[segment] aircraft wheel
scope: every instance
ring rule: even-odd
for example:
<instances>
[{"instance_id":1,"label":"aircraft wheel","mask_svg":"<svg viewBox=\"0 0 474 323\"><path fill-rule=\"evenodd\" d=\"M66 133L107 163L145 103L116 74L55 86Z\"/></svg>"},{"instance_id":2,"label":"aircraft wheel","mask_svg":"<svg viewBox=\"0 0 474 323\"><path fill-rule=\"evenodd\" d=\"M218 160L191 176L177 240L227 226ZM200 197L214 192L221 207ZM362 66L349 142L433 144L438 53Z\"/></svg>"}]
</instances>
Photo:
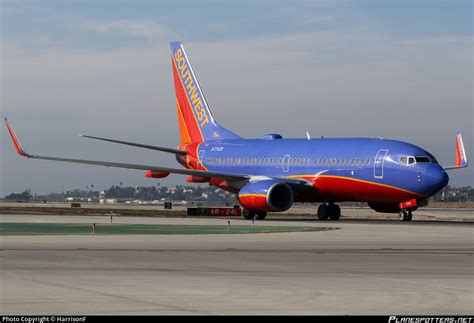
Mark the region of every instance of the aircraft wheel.
<instances>
[{"instance_id":1,"label":"aircraft wheel","mask_svg":"<svg viewBox=\"0 0 474 323\"><path fill-rule=\"evenodd\" d=\"M412 219L412 212L408 210L404 209L402 209L399 214L399 220L402 221L411 221Z\"/></svg>"},{"instance_id":2,"label":"aircraft wheel","mask_svg":"<svg viewBox=\"0 0 474 323\"><path fill-rule=\"evenodd\" d=\"M318 208L317 213L317 217L318 215L319 220L323 221L328 220L329 214L328 206L324 204L321 204Z\"/></svg>"},{"instance_id":3,"label":"aircraft wheel","mask_svg":"<svg viewBox=\"0 0 474 323\"><path fill-rule=\"evenodd\" d=\"M330 204L328 207L329 215L329 219L332 220L339 220L341 216L341 211L340 207L336 204Z\"/></svg>"},{"instance_id":4,"label":"aircraft wheel","mask_svg":"<svg viewBox=\"0 0 474 323\"><path fill-rule=\"evenodd\" d=\"M247 220L251 220L255 218L256 212L248 209L244 208L242 214L243 218Z\"/></svg>"},{"instance_id":5,"label":"aircraft wheel","mask_svg":"<svg viewBox=\"0 0 474 323\"><path fill-rule=\"evenodd\" d=\"M256 219L259 220L264 220L266 218L267 214L267 212L257 212L256 215Z\"/></svg>"},{"instance_id":6,"label":"aircraft wheel","mask_svg":"<svg viewBox=\"0 0 474 323\"><path fill-rule=\"evenodd\" d=\"M407 221L411 221L412 219L412 212L411 211L407 211L406 220Z\"/></svg>"}]
</instances>

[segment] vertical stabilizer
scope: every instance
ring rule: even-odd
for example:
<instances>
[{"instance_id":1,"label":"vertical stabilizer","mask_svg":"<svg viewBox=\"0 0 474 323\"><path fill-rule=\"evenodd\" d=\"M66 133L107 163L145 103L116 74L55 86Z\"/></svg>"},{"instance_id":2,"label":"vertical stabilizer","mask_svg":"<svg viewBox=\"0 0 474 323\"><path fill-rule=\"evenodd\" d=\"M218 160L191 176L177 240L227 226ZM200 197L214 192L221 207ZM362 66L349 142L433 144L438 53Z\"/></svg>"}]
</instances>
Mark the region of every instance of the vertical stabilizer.
<instances>
[{"instance_id":1,"label":"vertical stabilizer","mask_svg":"<svg viewBox=\"0 0 474 323\"><path fill-rule=\"evenodd\" d=\"M183 44L180 42L170 42L171 50L172 64L176 97L181 143L185 144L206 141L224 139L239 139L239 136L220 126L214 119L206 101L200 86L185 51Z\"/></svg>"}]
</instances>

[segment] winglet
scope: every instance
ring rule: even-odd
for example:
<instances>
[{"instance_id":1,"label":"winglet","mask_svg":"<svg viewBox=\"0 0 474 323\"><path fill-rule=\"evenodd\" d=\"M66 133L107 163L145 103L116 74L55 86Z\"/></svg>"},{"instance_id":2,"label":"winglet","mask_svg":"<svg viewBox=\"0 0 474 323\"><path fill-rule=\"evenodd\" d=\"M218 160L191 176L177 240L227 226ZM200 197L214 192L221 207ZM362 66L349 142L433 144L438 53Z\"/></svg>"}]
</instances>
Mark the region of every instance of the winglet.
<instances>
[{"instance_id":1,"label":"winglet","mask_svg":"<svg viewBox=\"0 0 474 323\"><path fill-rule=\"evenodd\" d=\"M18 154L24 157L30 158L35 156L33 156L27 153L25 149L22 147L21 143L18 139L8 119L5 116L5 123L10 136L13 142L15 148Z\"/></svg>"},{"instance_id":2,"label":"winglet","mask_svg":"<svg viewBox=\"0 0 474 323\"><path fill-rule=\"evenodd\" d=\"M464 147L461 133L459 132L458 131L456 138L456 166L461 167L466 167L468 166L468 162L466 156Z\"/></svg>"},{"instance_id":3,"label":"winglet","mask_svg":"<svg viewBox=\"0 0 474 323\"><path fill-rule=\"evenodd\" d=\"M443 167L445 171L446 170L450 170L463 168L468 167L468 163L463 143L462 136L460 132L458 132L456 136L456 162L455 166Z\"/></svg>"}]
</instances>

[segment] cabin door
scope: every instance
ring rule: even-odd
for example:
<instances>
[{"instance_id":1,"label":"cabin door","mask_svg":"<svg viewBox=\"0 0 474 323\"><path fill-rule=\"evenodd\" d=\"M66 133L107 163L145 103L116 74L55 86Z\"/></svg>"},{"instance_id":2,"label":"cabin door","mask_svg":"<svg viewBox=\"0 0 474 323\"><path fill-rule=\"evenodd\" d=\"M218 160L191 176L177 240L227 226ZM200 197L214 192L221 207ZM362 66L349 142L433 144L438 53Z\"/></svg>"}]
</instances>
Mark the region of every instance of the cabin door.
<instances>
[{"instance_id":1,"label":"cabin door","mask_svg":"<svg viewBox=\"0 0 474 323\"><path fill-rule=\"evenodd\" d=\"M282 168L283 172L285 172L285 173L289 171L289 165L290 159L290 155L285 155L283 159L283 163Z\"/></svg>"},{"instance_id":2,"label":"cabin door","mask_svg":"<svg viewBox=\"0 0 474 323\"><path fill-rule=\"evenodd\" d=\"M374 177L377 178L383 178L383 170L385 158L388 152L388 150L386 149L380 149L377 154L374 161Z\"/></svg>"}]
</instances>

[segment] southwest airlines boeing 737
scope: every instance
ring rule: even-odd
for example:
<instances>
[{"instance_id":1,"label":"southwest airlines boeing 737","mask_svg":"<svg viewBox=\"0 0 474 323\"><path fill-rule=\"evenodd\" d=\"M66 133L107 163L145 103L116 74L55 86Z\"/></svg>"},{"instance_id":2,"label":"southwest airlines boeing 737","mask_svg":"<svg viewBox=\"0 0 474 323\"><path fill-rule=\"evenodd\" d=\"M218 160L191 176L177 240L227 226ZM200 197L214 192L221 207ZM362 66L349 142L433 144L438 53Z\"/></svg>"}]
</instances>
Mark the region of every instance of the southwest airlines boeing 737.
<instances>
[{"instance_id":1,"label":"southwest airlines boeing 737","mask_svg":"<svg viewBox=\"0 0 474 323\"><path fill-rule=\"evenodd\" d=\"M284 139L280 134L266 134L260 139L245 139L219 125L213 117L184 48L182 42L171 42L171 57L181 142L176 149L83 135L83 137L171 153L184 168L170 168L158 166L40 156L29 154L21 145L9 121L5 118L6 125L17 152L23 157L102 166L141 170L146 171L145 176L152 178L163 178L171 173L189 175L187 181L194 183L207 183L236 194L244 210L243 215L246 219L256 219L263 220L268 212L280 212L288 210L295 202L321 202L316 214L320 220L339 220L341 213L340 207L335 203L343 201L364 201L376 212L398 213L401 221L410 221L414 210L427 204L427 200L446 185L449 179L446 170L463 168L468 166L460 132L456 137L456 165L449 167L442 167L431 153L410 143L393 140L366 138L324 138Z\"/></svg>"}]
</instances>

